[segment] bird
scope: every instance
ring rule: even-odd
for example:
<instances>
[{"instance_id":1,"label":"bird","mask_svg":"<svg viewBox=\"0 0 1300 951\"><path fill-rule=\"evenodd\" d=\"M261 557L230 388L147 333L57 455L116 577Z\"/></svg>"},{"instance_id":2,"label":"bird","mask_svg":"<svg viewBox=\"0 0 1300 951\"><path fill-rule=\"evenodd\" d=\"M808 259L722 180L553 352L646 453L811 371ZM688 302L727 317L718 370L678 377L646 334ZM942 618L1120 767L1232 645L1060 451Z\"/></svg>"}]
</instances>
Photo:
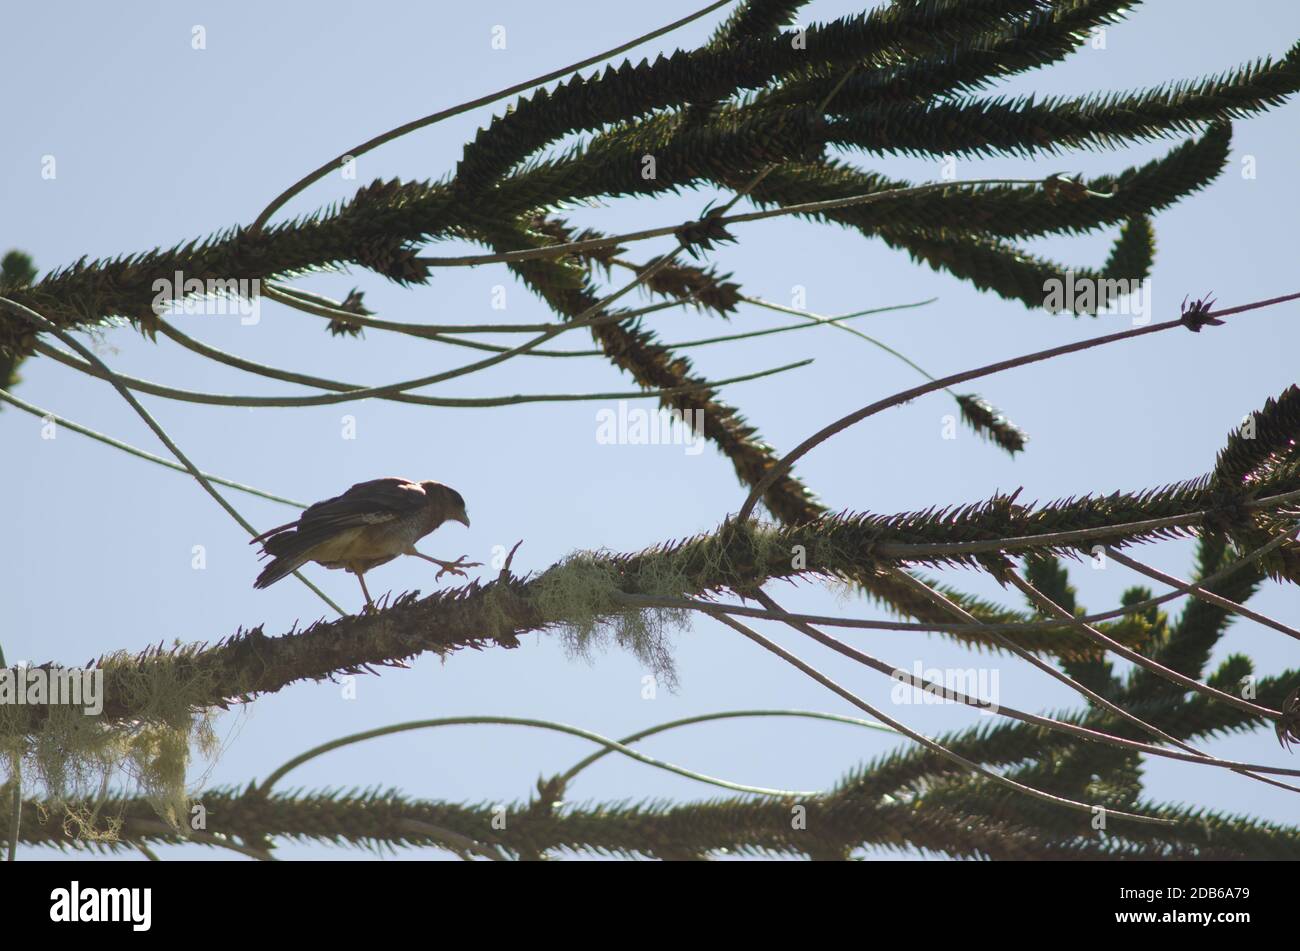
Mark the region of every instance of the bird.
<instances>
[{"instance_id":1,"label":"bird","mask_svg":"<svg viewBox=\"0 0 1300 951\"><path fill-rule=\"evenodd\" d=\"M387 477L358 483L339 495L310 505L297 520L271 529L252 539L251 544L262 544L261 558L272 557L253 584L256 589L266 588L308 562L316 562L329 569L343 569L358 576L369 612L374 604L364 581L364 573L401 555L413 555L441 566L435 581L447 573L466 576L465 568L479 567L482 563L466 562L466 555L450 563L416 551L415 543L449 520L470 526L463 497L455 489L436 481L413 481L398 477Z\"/></svg>"}]
</instances>

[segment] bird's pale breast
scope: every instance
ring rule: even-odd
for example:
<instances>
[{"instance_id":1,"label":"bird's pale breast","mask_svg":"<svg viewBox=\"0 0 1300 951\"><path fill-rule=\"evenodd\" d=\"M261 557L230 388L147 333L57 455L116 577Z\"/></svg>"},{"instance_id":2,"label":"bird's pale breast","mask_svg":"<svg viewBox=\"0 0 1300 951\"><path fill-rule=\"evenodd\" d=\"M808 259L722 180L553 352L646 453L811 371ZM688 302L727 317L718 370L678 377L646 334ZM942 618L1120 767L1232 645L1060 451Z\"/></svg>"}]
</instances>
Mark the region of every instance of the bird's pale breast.
<instances>
[{"instance_id":1,"label":"bird's pale breast","mask_svg":"<svg viewBox=\"0 0 1300 951\"><path fill-rule=\"evenodd\" d=\"M310 555L311 559L329 567L341 567L349 564L366 563L373 567L409 550L416 542L431 530L426 512L418 511L404 517L347 529L315 546Z\"/></svg>"}]
</instances>

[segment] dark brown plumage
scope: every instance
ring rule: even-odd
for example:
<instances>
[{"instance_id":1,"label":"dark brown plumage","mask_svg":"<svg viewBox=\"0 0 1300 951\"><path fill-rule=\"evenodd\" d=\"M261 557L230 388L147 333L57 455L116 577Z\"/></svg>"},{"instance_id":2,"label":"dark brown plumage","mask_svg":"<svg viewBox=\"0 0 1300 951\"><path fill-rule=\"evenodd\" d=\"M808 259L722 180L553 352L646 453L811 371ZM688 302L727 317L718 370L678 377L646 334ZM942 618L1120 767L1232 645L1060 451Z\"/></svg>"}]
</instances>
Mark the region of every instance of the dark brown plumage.
<instances>
[{"instance_id":1,"label":"dark brown plumage","mask_svg":"<svg viewBox=\"0 0 1300 951\"><path fill-rule=\"evenodd\" d=\"M464 500L453 488L434 481L413 482L402 478L390 477L358 483L340 495L309 506L297 521L271 529L251 541L262 544L262 557L273 557L253 584L255 588L266 588L311 560L331 569L341 568L358 576L368 608L373 604L364 581L364 573L405 553L440 565L439 578L445 573L464 575L463 569L480 565L466 562L464 556L450 563L416 552L415 543L447 521L457 521L469 527Z\"/></svg>"}]
</instances>

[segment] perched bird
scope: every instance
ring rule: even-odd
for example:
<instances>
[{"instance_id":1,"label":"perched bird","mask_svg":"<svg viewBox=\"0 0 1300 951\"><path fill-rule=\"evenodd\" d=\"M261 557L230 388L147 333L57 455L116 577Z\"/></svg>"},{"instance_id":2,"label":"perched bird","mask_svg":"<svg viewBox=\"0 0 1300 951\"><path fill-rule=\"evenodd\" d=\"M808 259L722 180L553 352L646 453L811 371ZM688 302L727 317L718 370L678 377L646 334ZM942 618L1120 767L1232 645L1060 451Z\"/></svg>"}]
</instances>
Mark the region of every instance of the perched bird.
<instances>
[{"instance_id":1,"label":"perched bird","mask_svg":"<svg viewBox=\"0 0 1300 951\"><path fill-rule=\"evenodd\" d=\"M262 544L261 557L273 557L253 584L255 588L265 588L312 560L329 569L341 568L358 576L368 609L374 605L364 582L364 573L401 555L412 555L439 565L438 579L445 573L465 576L464 569L481 565L464 561L467 555L449 563L415 551L415 543L448 520L470 525L463 498L457 491L436 481L413 482L402 478L390 477L358 483L340 495L309 506L297 521L271 529L251 541Z\"/></svg>"}]
</instances>

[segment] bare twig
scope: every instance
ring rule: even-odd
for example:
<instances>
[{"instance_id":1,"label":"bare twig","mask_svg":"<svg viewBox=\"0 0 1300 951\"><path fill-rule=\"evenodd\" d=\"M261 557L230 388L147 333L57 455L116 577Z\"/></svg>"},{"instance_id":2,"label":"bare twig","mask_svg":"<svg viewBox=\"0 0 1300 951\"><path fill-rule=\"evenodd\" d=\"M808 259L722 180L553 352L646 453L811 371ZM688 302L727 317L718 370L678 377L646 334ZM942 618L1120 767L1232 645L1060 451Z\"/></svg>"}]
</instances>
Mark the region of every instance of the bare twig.
<instances>
[{"instance_id":1,"label":"bare twig","mask_svg":"<svg viewBox=\"0 0 1300 951\"><path fill-rule=\"evenodd\" d=\"M470 854L479 855L494 861L506 861L507 857L500 849L484 844L470 837L441 826L410 818L399 819L399 826L419 836L433 839L445 848L463 858Z\"/></svg>"},{"instance_id":2,"label":"bare twig","mask_svg":"<svg viewBox=\"0 0 1300 951\"><path fill-rule=\"evenodd\" d=\"M172 387L121 374L114 375L130 389L183 402L211 405L246 407L298 407L336 404L371 398L377 398L450 408L484 408L544 402L574 402L640 399L703 390L762 378L806 366L814 361L809 359L740 376L661 389L574 394L523 394L493 397L437 397L406 393L406 389L429 385L427 380L417 380L377 387L363 387L312 377L318 387L343 391L334 395L292 396L259 396L204 393ZM38 341L35 345L36 351L71 368L100 379L109 379L104 371L61 350ZM260 375L278 379L297 378L291 381L302 383L303 375L257 364L226 354L218 361Z\"/></svg>"},{"instance_id":3,"label":"bare twig","mask_svg":"<svg viewBox=\"0 0 1300 951\"><path fill-rule=\"evenodd\" d=\"M29 403L0 388L0 399L39 418L52 420L62 427L89 437L130 454L176 471L189 474L184 466L121 441ZM251 486L205 472L204 476L212 482L272 501L301 509L306 507L306 503L269 493Z\"/></svg>"},{"instance_id":4,"label":"bare twig","mask_svg":"<svg viewBox=\"0 0 1300 951\"><path fill-rule=\"evenodd\" d=\"M1017 572L1009 570L1005 574L1007 580L1049 613L1057 613L1066 623L1106 649L1164 679L1210 698L1228 703L1247 713L1277 721L1281 716L1280 712L1255 704L1199 682L1140 654L1109 637L1092 625L1080 621L1041 592Z\"/></svg>"},{"instance_id":5,"label":"bare twig","mask_svg":"<svg viewBox=\"0 0 1300 951\"><path fill-rule=\"evenodd\" d=\"M206 845L227 849L261 861L277 861L268 851L243 845L229 838L202 831L190 830L184 835L188 840ZM132 818L125 821L131 835L151 835L166 839L177 836L176 829L161 821Z\"/></svg>"},{"instance_id":6,"label":"bare twig","mask_svg":"<svg viewBox=\"0 0 1300 951\"><path fill-rule=\"evenodd\" d=\"M23 305L4 297L0 297L0 306L29 321L41 330L52 334L81 355L88 363L101 372L104 376L204 489L232 518L252 536L258 536L258 532L213 486L203 473L188 459L162 427L135 398L119 377L91 351L69 334L41 315ZM347 614L299 571L293 571L294 576L343 617Z\"/></svg>"},{"instance_id":7,"label":"bare twig","mask_svg":"<svg viewBox=\"0 0 1300 951\"><path fill-rule=\"evenodd\" d=\"M532 324L456 324L444 325L414 324L382 320L358 314L340 307L338 302L321 295L269 281L261 287L263 295L272 300L301 311L332 320L341 321L355 326L389 331L446 342L454 342L446 338L460 334L479 333L542 333L554 330L562 333L575 327L571 323L554 321ZM690 303L691 297L658 302L641 308L595 318L583 326L596 326L607 323L618 322ZM530 352L539 352L530 347Z\"/></svg>"},{"instance_id":8,"label":"bare twig","mask_svg":"<svg viewBox=\"0 0 1300 951\"><path fill-rule=\"evenodd\" d=\"M883 724L859 718L816 711L769 709L765 710L736 710L691 716L655 725L622 738L617 742L627 745L660 733L686 726L721 720L763 717L789 717L815 719L848 724L891 733L898 733L894 729ZM615 751L609 747L592 753L558 776L561 785L566 788L579 773Z\"/></svg>"},{"instance_id":9,"label":"bare twig","mask_svg":"<svg viewBox=\"0 0 1300 951\"><path fill-rule=\"evenodd\" d=\"M811 678L878 720L892 727L933 752L973 771L998 784L1047 802L1093 815L1101 808L1051 794L996 773L965 758L888 716L797 657L742 623L720 612L716 612L713 617L782 659ZM1152 824L1170 824L1170 820L1107 809L1106 814Z\"/></svg>"},{"instance_id":10,"label":"bare twig","mask_svg":"<svg viewBox=\"0 0 1300 951\"><path fill-rule=\"evenodd\" d=\"M20 757L16 753L12 757L11 774L13 816L6 856L6 862L15 862L17 847L21 833L21 818L23 801L22 797L21 768Z\"/></svg>"},{"instance_id":11,"label":"bare twig","mask_svg":"<svg viewBox=\"0 0 1300 951\"><path fill-rule=\"evenodd\" d=\"M1250 769L1285 775L1300 776L1300 769L1267 766L1224 760L1192 749L1172 738L1174 743L1190 751L1182 753L1080 726L1064 721L1021 711L1015 708L973 697L939 682L928 681L878 659L822 632L789 614L767 592L757 589L752 594L771 611L772 620L779 620L823 645L861 664L886 675L895 680L950 700L1046 729L1066 733L1087 740L1181 761L1237 770ZM1293 791L1300 792L1300 787L1283 785Z\"/></svg>"},{"instance_id":12,"label":"bare twig","mask_svg":"<svg viewBox=\"0 0 1300 951\"><path fill-rule=\"evenodd\" d=\"M832 423L805 440L779 460L753 488L738 513L737 520L742 523L749 518L755 506L767 489L779 478L788 472L795 461L826 440L857 423L888 408L904 403L931 392L984 376L1108 344L1186 325L1185 320L1180 318L1059 346L965 371L909 389L871 404ZM1299 293L1200 315L1206 320L1300 298Z\"/></svg>"},{"instance_id":13,"label":"bare twig","mask_svg":"<svg viewBox=\"0 0 1300 951\"><path fill-rule=\"evenodd\" d=\"M1279 631L1295 639L1300 639L1300 631L1238 603L1207 590L1202 586L1185 581L1127 556L1112 547L1108 547L1104 550L1110 558L1151 578L1176 588L1180 591Z\"/></svg>"},{"instance_id":14,"label":"bare twig","mask_svg":"<svg viewBox=\"0 0 1300 951\"><path fill-rule=\"evenodd\" d=\"M1099 643L1109 646L1113 641L1092 626L1081 622L1062 606L1040 591L1030 582L1014 570L1007 570L1006 577L1035 604L1046 613L1054 613ZM1233 771L1262 782L1300 793L1300 788L1273 780L1246 769L1233 767ZM1181 685L1185 685L1177 673L1153 661L1139 664L1168 680L1172 679ZM1205 695L1219 696L1219 691L1187 678L1182 678L1197 685L1193 689ZM1175 745L1192 752L1198 752L1188 744L1171 738ZM1135 658L1142 656L1132 652ZM1121 656L1128 656L1120 650ZM1222 697L1231 697L1224 693Z\"/></svg>"},{"instance_id":15,"label":"bare twig","mask_svg":"<svg viewBox=\"0 0 1300 951\"><path fill-rule=\"evenodd\" d=\"M314 747L286 762L269 775L255 790L261 795L267 795L277 782L298 766L334 750L373 739L417 730L459 725L503 725L522 726L562 733L582 738L650 766L694 780L734 791L779 798L813 798L823 794L819 792L775 789L736 783L710 776L649 756L621 742L581 728L562 723L540 719L502 716L463 716L410 721L348 735Z\"/></svg>"}]
</instances>

